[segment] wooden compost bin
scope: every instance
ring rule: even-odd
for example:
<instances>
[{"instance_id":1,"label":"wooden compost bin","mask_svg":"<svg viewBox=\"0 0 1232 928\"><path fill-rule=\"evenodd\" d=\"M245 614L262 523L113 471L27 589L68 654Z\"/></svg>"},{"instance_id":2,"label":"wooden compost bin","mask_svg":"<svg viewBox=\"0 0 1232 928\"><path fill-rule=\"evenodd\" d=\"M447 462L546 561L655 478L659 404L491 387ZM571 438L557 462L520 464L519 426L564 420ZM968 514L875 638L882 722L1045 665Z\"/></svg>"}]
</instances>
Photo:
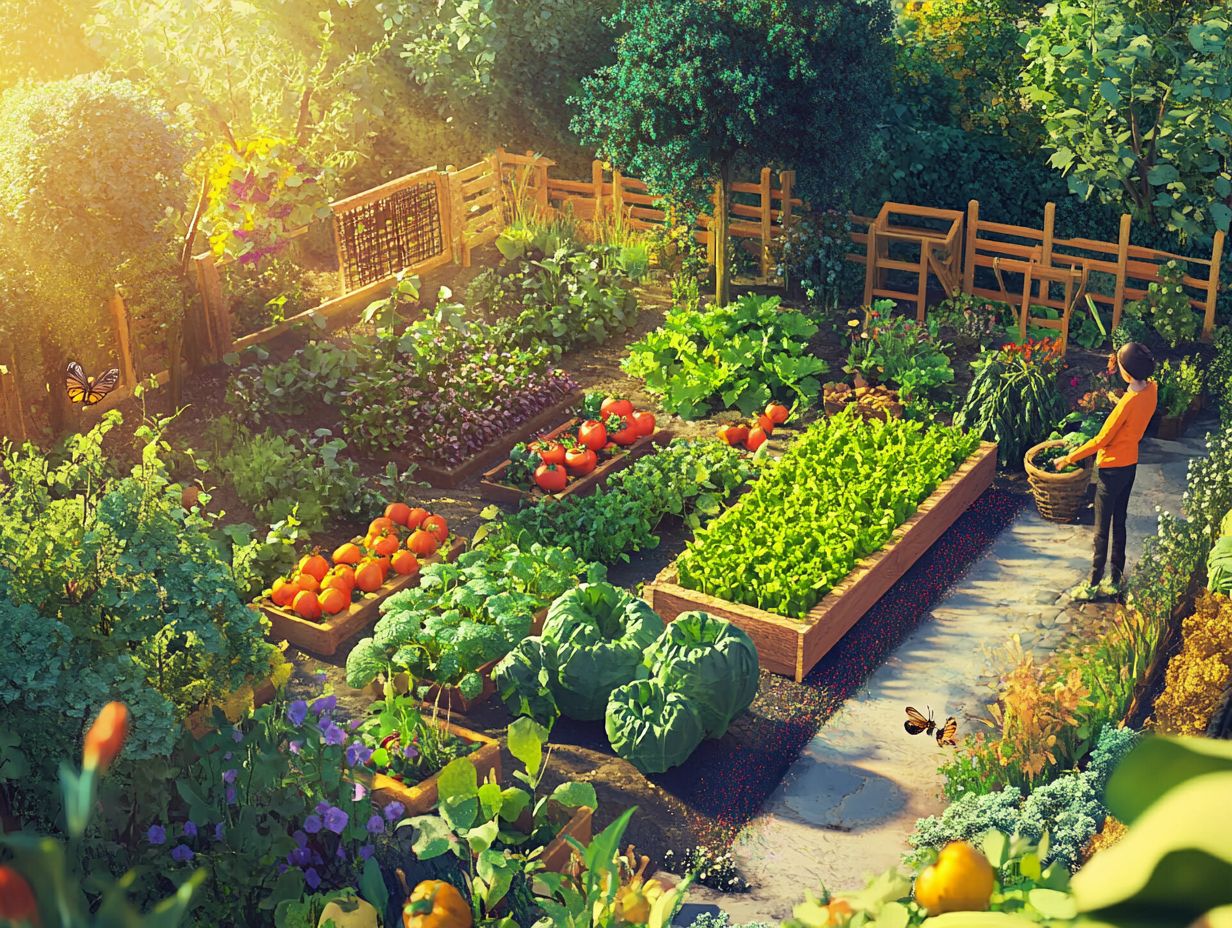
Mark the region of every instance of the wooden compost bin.
<instances>
[{"instance_id":1,"label":"wooden compost bin","mask_svg":"<svg viewBox=\"0 0 1232 928\"><path fill-rule=\"evenodd\" d=\"M268 598L263 598L256 604L270 620L271 627L268 638L275 641L285 640L303 650L325 656L333 655L341 644L377 621L380 604L392 594L418 584L420 572L410 575L395 575L378 589L334 616L323 616L319 621L302 618L292 610L274 605ZM466 540L455 537L444 553L444 559L452 563L466 548ZM421 565L436 563L442 559L439 553L422 560Z\"/></svg>"},{"instance_id":2,"label":"wooden compost bin","mask_svg":"<svg viewBox=\"0 0 1232 928\"><path fill-rule=\"evenodd\" d=\"M858 562L854 569L800 620L689 590L677 584L674 569L646 587L649 604L668 622L685 612L699 610L729 620L747 632L755 642L762 668L800 681L820 660L991 484L996 470L996 444L985 442L919 506L916 512L895 530L885 547Z\"/></svg>"}]
</instances>

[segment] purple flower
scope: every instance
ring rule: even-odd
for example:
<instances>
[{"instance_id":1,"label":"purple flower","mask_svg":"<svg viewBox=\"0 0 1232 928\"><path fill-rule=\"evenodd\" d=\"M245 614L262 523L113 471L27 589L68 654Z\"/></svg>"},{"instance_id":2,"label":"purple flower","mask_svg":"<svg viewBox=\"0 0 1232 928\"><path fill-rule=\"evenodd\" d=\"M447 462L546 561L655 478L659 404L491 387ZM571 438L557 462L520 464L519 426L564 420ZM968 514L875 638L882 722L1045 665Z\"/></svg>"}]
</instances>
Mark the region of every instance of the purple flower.
<instances>
[{"instance_id":1,"label":"purple flower","mask_svg":"<svg viewBox=\"0 0 1232 928\"><path fill-rule=\"evenodd\" d=\"M337 702L336 696L332 695L328 695L319 698L313 702L311 707L313 712L319 716L325 714L332 712L336 708Z\"/></svg>"},{"instance_id":2,"label":"purple flower","mask_svg":"<svg viewBox=\"0 0 1232 928\"><path fill-rule=\"evenodd\" d=\"M228 804L235 804L237 801L237 792L235 786L228 786L225 792L225 799Z\"/></svg>"},{"instance_id":3,"label":"purple flower","mask_svg":"<svg viewBox=\"0 0 1232 928\"><path fill-rule=\"evenodd\" d=\"M194 853L191 848L184 844L179 844L172 849L170 853L171 858L178 863L185 863L193 859Z\"/></svg>"},{"instance_id":4,"label":"purple flower","mask_svg":"<svg viewBox=\"0 0 1232 928\"><path fill-rule=\"evenodd\" d=\"M370 844L365 844L359 848L358 856L361 861L365 861L372 857L375 848Z\"/></svg>"},{"instance_id":5,"label":"purple flower","mask_svg":"<svg viewBox=\"0 0 1232 928\"><path fill-rule=\"evenodd\" d=\"M321 885L321 878L315 869L310 867L304 873L305 882L309 888L315 891Z\"/></svg>"},{"instance_id":6,"label":"purple flower","mask_svg":"<svg viewBox=\"0 0 1232 928\"><path fill-rule=\"evenodd\" d=\"M224 753L223 758L224 761L227 762L231 761L233 758L233 752L229 751Z\"/></svg>"},{"instance_id":7,"label":"purple flower","mask_svg":"<svg viewBox=\"0 0 1232 928\"><path fill-rule=\"evenodd\" d=\"M372 755L373 751L361 742L357 741L351 743L347 748L345 754L348 766L355 766L367 763L370 759Z\"/></svg>"},{"instance_id":8,"label":"purple flower","mask_svg":"<svg viewBox=\"0 0 1232 928\"><path fill-rule=\"evenodd\" d=\"M243 741L243 736L242 732L238 729L233 729L232 734L232 739L235 743L239 743Z\"/></svg>"},{"instance_id":9,"label":"purple flower","mask_svg":"<svg viewBox=\"0 0 1232 928\"><path fill-rule=\"evenodd\" d=\"M161 826L156 824L150 826L147 832L147 840L150 845L155 846L163 845L166 841L166 830Z\"/></svg>"},{"instance_id":10,"label":"purple flower","mask_svg":"<svg viewBox=\"0 0 1232 928\"><path fill-rule=\"evenodd\" d=\"M365 825L368 832L374 835L380 834L384 831L385 823L381 815L373 814Z\"/></svg>"},{"instance_id":11,"label":"purple flower","mask_svg":"<svg viewBox=\"0 0 1232 928\"><path fill-rule=\"evenodd\" d=\"M401 817L405 811L405 806L401 803L395 800L387 804L384 809L384 816L387 822L392 822Z\"/></svg>"},{"instance_id":12,"label":"purple flower","mask_svg":"<svg viewBox=\"0 0 1232 928\"><path fill-rule=\"evenodd\" d=\"M238 770L235 768L231 768L224 771L222 775L222 780L224 784L230 785L235 783L238 776Z\"/></svg>"},{"instance_id":13,"label":"purple flower","mask_svg":"<svg viewBox=\"0 0 1232 928\"><path fill-rule=\"evenodd\" d=\"M308 838L304 831L298 829L291 834L299 847L306 847L308 843Z\"/></svg>"},{"instance_id":14,"label":"purple flower","mask_svg":"<svg viewBox=\"0 0 1232 928\"><path fill-rule=\"evenodd\" d=\"M310 814L304 820L303 830L309 834L316 834L320 832L322 827L322 820L318 815Z\"/></svg>"},{"instance_id":15,"label":"purple flower","mask_svg":"<svg viewBox=\"0 0 1232 928\"><path fill-rule=\"evenodd\" d=\"M319 801L315 807L315 811L318 815L322 814L330 808L330 804L324 801Z\"/></svg>"},{"instance_id":16,"label":"purple flower","mask_svg":"<svg viewBox=\"0 0 1232 928\"><path fill-rule=\"evenodd\" d=\"M214 828L214 840L220 842L223 840L225 831L223 823L219 821Z\"/></svg>"},{"instance_id":17,"label":"purple flower","mask_svg":"<svg viewBox=\"0 0 1232 928\"><path fill-rule=\"evenodd\" d=\"M353 801L356 802L361 802L367 795L367 788L362 784L357 782L354 784Z\"/></svg>"},{"instance_id":18,"label":"purple flower","mask_svg":"<svg viewBox=\"0 0 1232 928\"><path fill-rule=\"evenodd\" d=\"M419 756L419 753L417 749L414 745L408 745L403 749L404 756L408 759L413 759Z\"/></svg>"},{"instance_id":19,"label":"purple flower","mask_svg":"<svg viewBox=\"0 0 1232 928\"><path fill-rule=\"evenodd\" d=\"M198 835L198 827L193 821L189 820L183 824L183 833L185 837L194 838Z\"/></svg>"},{"instance_id":20,"label":"purple flower","mask_svg":"<svg viewBox=\"0 0 1232 928\"><path fill-rule=\"evenodd\" d=\"M291 741L288 745L288 749L292 754L297 755L301 754L302 744L298 741Z\"/></svg>"},{"instance_id":21,"label":"purple flower","mask_svg":"<svg viewBox=\"0 0 1232 928\"><path fill-rule=\"evenodd\" d=\"M331 722L326 724L322 730L325 744L335 746L342 745L346 740L346 734L344 730Z\"/></svg>"},{"instance_id":22,"label":"purple flower","mask_svg":"<svg viewBox=\"0 0 1232 928\"><path fill-rule=\"evenodd\" d=\"M346 851L343 845L340 842L337 848L336 847L335 856L340 860L346 860Z\"/></svg>"},{"instance_id":23,"label":"purple flower","mask_svg":"<svg viewBox=\"0 0 1232 928\"><path fill-rule=\"evenodd\" d=\"M337 835L341 835L346 828L349 821L349 815L344 811L336 807L331 807L324 815L323 820L324 826Z\"/></svg>"},{"instance_id":24,"label":"purple flower","mask_svg":"<svg viewBox=\"0 0 1232 928\"><path fill-rule=\"evenodd\" d=\"M293 725L297 727L302 725L306 717L308 709L307 704L304 700L294 700L288 707L286 714L287 720Z\"/></svg>"},{"instance_id":25,"label":"purple flower","mask_svg":"<svg viewBox=\"0 0 1232 928\"><path fill-rule=\"evenodd\" d=\"M288 855L287 859L288 863L301 868L311 863L311 853L306 847L297 847Z\"/></svg>"}]
</instances>

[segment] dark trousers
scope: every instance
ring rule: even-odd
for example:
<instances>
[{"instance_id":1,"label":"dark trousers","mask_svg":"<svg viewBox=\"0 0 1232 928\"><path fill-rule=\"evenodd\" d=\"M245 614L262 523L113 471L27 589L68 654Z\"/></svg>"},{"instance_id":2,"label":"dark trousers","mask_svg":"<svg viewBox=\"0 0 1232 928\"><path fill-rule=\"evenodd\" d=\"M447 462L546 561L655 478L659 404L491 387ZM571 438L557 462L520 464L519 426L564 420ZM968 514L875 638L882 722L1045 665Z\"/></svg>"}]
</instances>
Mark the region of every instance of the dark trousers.
<instances>
[{"instance_id":1,"label":"dark trousers","mask_svg":"<svg viewBox=\"0 0 1232 928\"><path fill-rule=\"evenodd\" d=\"M1103 579L1105 562L1108 558L1109 535L1111 534L1112 548L1111 552L1112 580L1118 584L1123 577L1125 562L1127 508L1136 473L1136 465L1102 468L1098 469L1095 499L1095 532L1091 584L1097 584Z\"/></svg>"}]
</instances>

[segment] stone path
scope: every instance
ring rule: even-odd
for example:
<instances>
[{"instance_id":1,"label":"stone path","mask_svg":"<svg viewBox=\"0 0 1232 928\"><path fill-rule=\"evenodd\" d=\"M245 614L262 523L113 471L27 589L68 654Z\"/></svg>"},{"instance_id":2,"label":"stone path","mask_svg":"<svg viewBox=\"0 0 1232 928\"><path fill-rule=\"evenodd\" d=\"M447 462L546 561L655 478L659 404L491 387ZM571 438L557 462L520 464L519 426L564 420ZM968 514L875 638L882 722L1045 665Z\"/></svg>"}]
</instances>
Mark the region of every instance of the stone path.
<instances>
[{"instance_id":1,"label":"stone path","mask_svg":"<svg viewBox=\"0 0 1232 928\"><path fill-rule=\"evenodd\" d=\"M695 903L719 905L737 923L756 920L774 922L790 915L792 906L823 883L835 890L861 886L866 875L893 867L908 848L906 840L918 818L940 812L945 805L938 773L939 749L932 737L908 737L903 728L904 706L931 707L938 720L953 714L968 731L988 700L987 680L1006 666L997 654L1014 634L1021 634L1024 646L1043 654L1061 637L1075 610L1060 593L1080 581L1088 568L1092 530L1089 513L1083 525L1058 525L1043 521L1032 505L1004 532L908 638L812 740L763 809L738 837L732 852L753 888L749 894L722 896L704 891L690 895ZM1132 499L1129 526L1131 564L1156 526L1156 507L1178 512L1189 459L1204 453L1205 419L1179 442L1145 441Z\"/></svg>"}]
</instances>

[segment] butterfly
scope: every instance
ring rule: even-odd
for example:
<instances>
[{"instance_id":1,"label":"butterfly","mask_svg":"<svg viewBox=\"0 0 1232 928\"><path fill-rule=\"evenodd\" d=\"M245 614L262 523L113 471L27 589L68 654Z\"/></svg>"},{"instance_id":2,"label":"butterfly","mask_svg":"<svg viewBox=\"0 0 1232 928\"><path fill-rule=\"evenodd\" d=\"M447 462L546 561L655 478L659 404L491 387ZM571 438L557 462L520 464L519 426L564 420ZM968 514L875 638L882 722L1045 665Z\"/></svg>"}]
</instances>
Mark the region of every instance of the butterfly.
<instances>
[{"instance_id":1,"label":"butterfly","mask_svg":"<svg viewBox=\"0 0 1232 928\"><path fill-rule=\"evenodd\" d=\"M936 733L936 740L939 747L946 746L956 746L957 720L953 717L948 717L944 726L938 726Z\"/></svg>"},{"instance_id":2,"label":"butterfly","mask_svg":"<svg viewBox=\"0 0 1232 928\"><path fill-rule=\"evenodd\" d=\"M944 725L938 726L929 707L927 718L913 707L907 706L906 711L908 717L904 724L905 730L912 735L917 735L923 733L935 735L938 746L956 746L957 720L953 717L948 717Z\"/></svg>"},{"instance_id":3,"label":"butterfly","mask_svg":"<svg viewBox=\"0 0 1232 928\"><path fill-rule=\"evenodd\" d=\"M80 403L87 406L96 404L104 398L118 385L120 374L118 369L110 369L97 378L87 376L79 363L73 361L68 364L66 375L66 388L70 401L75 404Z\"/></svg>"}]
</instances>

